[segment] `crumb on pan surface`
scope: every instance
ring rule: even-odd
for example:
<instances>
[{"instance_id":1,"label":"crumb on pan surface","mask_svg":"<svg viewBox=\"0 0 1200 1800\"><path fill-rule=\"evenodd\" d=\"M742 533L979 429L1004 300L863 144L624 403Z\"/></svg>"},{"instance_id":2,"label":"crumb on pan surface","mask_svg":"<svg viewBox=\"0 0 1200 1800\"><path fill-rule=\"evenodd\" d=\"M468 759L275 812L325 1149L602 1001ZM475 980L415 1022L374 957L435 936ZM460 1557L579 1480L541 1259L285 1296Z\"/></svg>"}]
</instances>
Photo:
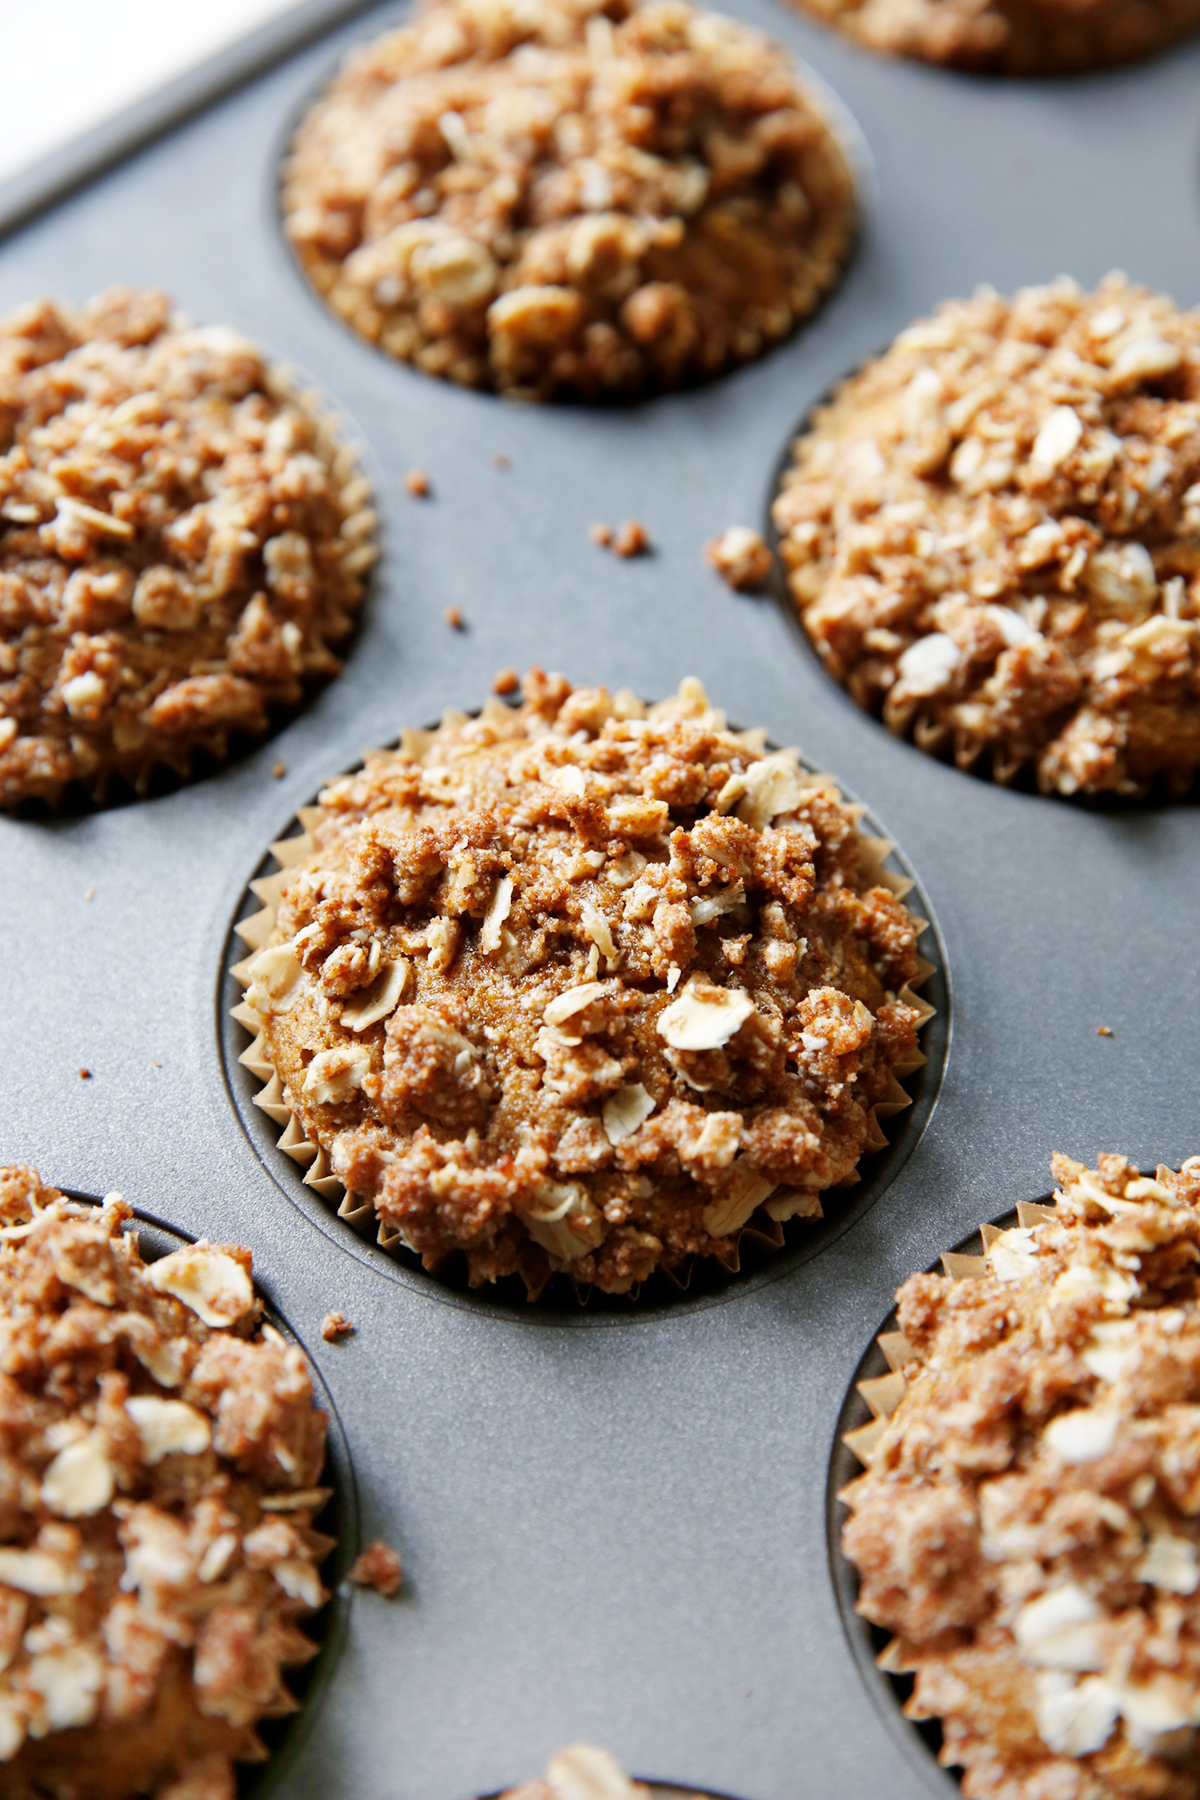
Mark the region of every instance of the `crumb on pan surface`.
<instances>
[{"instance_id":1,"label":"crumb on pan surface","mask_svg":"<svg viewBox=\"0 0 1200 1800\"><path fill-rule=\"evenodd\" d=\"M113 288L78 310L45 299L20 308L0 321L0 806L35 797L54 804L68 782L81 781L99 798L114 774L139 787L158 764L187 775L195 751L222 758L231 733L261 734L272 708L297 705L307 683L341 669L331 646L347 636L374 550L369 485L314 404L229 326L190 327L173 314L166 294Z\"/></svg>"},{"instance_id":2,"label":"crumb on pan surface","mask_svg":"<svg viewBox=\"0 0 1200 1800\"><path fill-rule=\"evenodd\" d=\"M842 1544L860 1574L859 1611L896 1634L880 1664L917 1678L908 1716L942 1719L945 1763L963 1766L963 1794L978 1800L1193 1800L1200 1788L1200 1289L1200 1156L1146 1179L1120 1155L1101 1155L1095 1170L1055 1155L1056 1206L1022 1209L1023 1226L999 1233L985 1226L986 1259L961 1259L960 1276L915 1275L898 1290L898 1333L881 1341L894 1372L862 1387L879 1421L848 1439L869 1466L841 1495L851 1509Z\"/></svg>"},{"instance_id":3,"label":"crumb on pan surface","mask_svg":"<svg viewBox=\"0 0 1200 1800\"><path fill-rule=\"evenodd\" d=\"M506 1791L500 1800L650 1800L650 1790L644 1785L629 1778L613 1755L605 1749L585 1743L567 1745L550 1757L543 1776Z\"/></svg>"},{"instance_id":4,"label":"crumb on pan surface","mask_svg":"<svg viewBox=\"0 0 1200 1800\"><path fill-rule=\"evenodd\" d=\"M1134 61L1155 54L1200 27L1200 0L803 0L801 0L800 5L874 50L967 69L1034 75L1101 67Z\"/></svg>"},{"instance_id":5,"label":"crumb on pan surface","mask_svg":"<svg viewBox=\"0 0 1200 1800\"><path fill-rule=\"evenodd\" d=\"M798 80L785 50L754 29L676 0L440 0L422 6L411 23L353 52L300 127L283 173L284 229L314 286L357 333L432 375L533 398L619 396L712 376L784 337L832 285L849 251L856 215L851 171L818 102Z\"/></svg>"},{"instance_id":6,"label":"crumb on pan surface","mask_svg":"<svg viewBox=\"0 0 1200 1800\"><path fill-rule=\"evenodd\" d=\"M350 1580L357 1585L369 1587L384 1597L393 1597L400 1592L404 1580L400 1556L382 1540L372 1540L356 1559L350 1571Z\"/></svg>"},{"instance_id":7,"label":"crumb on pan surface","mask_svg":"<svg viewBox=\"0 0 1200 1800\"><path fill-rule=\"evenodd\" d=\"M733 1259L741 1230L760 1206L771 1221L820 1216L820 1192L855 1181L861 1156L886 1142L876 1121L909 1102L895 1079L922 1064L916 1033L932 1009L909 989L930 972L915 948L922 927L892 890L909 885L881 868L887 841L864 838L832 781L799 768L797 751L763 752L763 733L731 733L696 681L648 711L631 693L577 687L533 669L519 709L491 700L476 719L450 713L436 734L413 732L322 792L323 817L266 890L278 903L242 931L263 946L240 970L249 984L238 1017L260 1034L242 1058L269 1085L259 1102L290 1123L283 1148L318 1147L331 1173L431 1268L462 1249L473 1285L518 1272L534 1296L556 1270L614 1293L703 1255Z\"/></svg>"},{"instance_id":8,"label":"crumb on pan surface","mask_svg":"<svg viewBox=\"0 0 1200 1800\"><path fill-rule=\"evenodd\" d=\"M772 554L761 534L752 528L744 526L731 526L708 543L705 549L706 561L729 587L737 591L752 591L762 587L769 579L773 566Z\"/></svg>"},{"instance_id":9,"label":"crumb on pan surface","mask_svg":"<svg viewBox=\"0 0 1200 1800\"><path fill-rule=\"evenodd\" d=\"M326 1416L313 1408L311 1379L304 1357L261 1320L247 1250L199 1243L144 1265L135 1238L122 1232L131 1210L114 1194L101 1209L70 1203L25 1166L0 1169L0 1537L0 1789L14 1800L83 1793L91 1800L234 1800L233 1761L262 1759L255 1723L296 1709L280 1672L316 1653L298 1622L325 1599L318 1570L332 1543L312 1528L329 1490L316 1487L324 1465Z\"/></svg>"},{"instance_id":10,"label":"crumb on pan surface","mask_svg":"<svg viewBox=\"0 0 1200 1800\"><path fill-rule=\"evenodd\" d=\"M960 768L985 767L1002 783L1027 773L1048 793L1142 795L1156 779L1185 792L1200 766L1200 311L1182 312L1168 299L1111 275L1090 295L1067 279L1005 299L986 290L902 331L888 351L846 382L801 438L773 510L792 596L825 666L861 706L929 752L952 755Z\"/></svg>"}]
</instances>

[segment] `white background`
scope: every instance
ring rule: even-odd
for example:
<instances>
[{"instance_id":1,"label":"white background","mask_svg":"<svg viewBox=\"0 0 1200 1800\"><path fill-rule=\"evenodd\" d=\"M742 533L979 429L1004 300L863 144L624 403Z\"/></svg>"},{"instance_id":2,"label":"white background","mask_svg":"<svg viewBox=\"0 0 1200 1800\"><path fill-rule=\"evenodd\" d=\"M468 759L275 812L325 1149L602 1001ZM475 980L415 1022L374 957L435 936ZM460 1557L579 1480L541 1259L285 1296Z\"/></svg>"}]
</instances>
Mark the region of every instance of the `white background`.
<instances>
[{"instance_id":1,"label":"white background","mask_svg":"<svg viewBox=\"0 0 1200 1800\"><path fill-rule=\"evenodd\" d=\"M34 0L28 4L5 0L0 4L6 77L4 106L0 108L0 181L156 90L181 72L289 9L296 0Z\"/></svg>"}]
</instances>

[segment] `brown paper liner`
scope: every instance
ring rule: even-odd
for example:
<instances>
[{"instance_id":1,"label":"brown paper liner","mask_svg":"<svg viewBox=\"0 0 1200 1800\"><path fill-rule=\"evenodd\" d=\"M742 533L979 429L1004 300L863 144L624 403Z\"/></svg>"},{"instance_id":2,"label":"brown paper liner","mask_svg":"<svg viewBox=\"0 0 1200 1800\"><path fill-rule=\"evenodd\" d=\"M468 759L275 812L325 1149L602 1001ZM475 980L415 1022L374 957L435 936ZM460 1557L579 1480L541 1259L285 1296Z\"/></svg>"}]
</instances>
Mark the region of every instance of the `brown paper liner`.
<instances>
[{"instance_id":1,"label":"brown paper liner","mask_svg":"<svg viewBox=\"0 0 1200 1800\"><path fill-rule=\"evenodd\" d=\"M888 1366L888 1374L857 1381L855 1386L872 1416L868 1423L842 1434L842 1442L865 1468L871 1468L880 1442L907 1389L906 1369L922 1359L901 1330L878 1333L876 1342ZM944 1274L954 1281L980 1279L988 1272L988 1249L1007 1228L985 1223L978 1227L985 1254L944 1253L940 1259ZM905 1675L915 1668L909 1647L898 1637L892 1637L875 1658L876 1666L889 1675ZM1016 1207L1019 1228L1029 1228L1055 1219L1057 1207L1020 1201ZM847 1490L841 1489L837 1497L842 1500Z\"/></svg>"},{"instance_id":2,"label":"brown paper liner","mask_svg":"<svg viewBox=\"0 0 1200 1800\"><path fill-rule=\"evenodd\" d=\"M378 558L378 515L373 506L374 489L362 466L364 446L347 438L345 422L338 415L331 400L317 387L303 385L296 371L285 363L268 363L264 387L271 398L295 404L316 425L316 452L334 476L345 512L339 535L342 542L341 563L343 572L360 580L351 609L342 614L347 634L362 601L367 574ZM193 779L198 758L207 757L219 766L227 761L230 739L237 734L221 726L175 749L161 745L129 775L104 767L91 774L81 772L65 784L50 810L61 808L61 794L72 787L82 787L96 806L104 804L112 780L127 781L137 795L144 798L157 771L166 771L184 783ZM270 730L257 736L261 742L271 735Z\"/></svg>"},{"instance_id":3,"label":"brown paper liner","mask_svg":"<svg viewBox=\"0 0 1200 1800\"><path fill-rule=\"evenodd\" d=\"M312 832L327 814L319 804L298 809L299 833L276 840L267 847L279 867L272 874L249 881L248 888L261 903L261 910L233 926L249 953L228 971L243 989L243 997L229 1015L254 1035L237 1060L263 1084L253 1103L281 1128L277 1147L305 1171L302 1182L335 1208L337 1216L392 1257L405 1248L399 1229L378 1215L371 1196L346 1189L332 1170L324 1147L308 1137L288 1102L279 1077L264 1051L261 1018L244 998L250 961L267 943L274 929L282 878L315 852ZM916 1046L894 1066L886 1095L868 1113L868 1139L863 1154L870 1155L886 1148L890 1141L880 1124L913 1104L900 1082L929 1060ZM864 885L882 885L903 901L916 882L883 866L895 847L892 840L860 833L862 848L860 871ZM361 764L418 758L428 750L442 729L462 726L472 715L447 708L437 729L404 728L395 748L364 750ZM784 1245L782 1223L764 1210L768 1200L736 1234L730 1252L713 1259L732 1276L740 1272L742 1241L774 1252ZM916 976L900 990L896 998L918 1012L918 1034L937 1010L916 992L936 969L934 964L919 956ZM691 1257L677 1271L662 1271L681 1294L689 1288L696 1258ZM841 802L840 790L833 775L811 772L808 785L824 789ZM767 744L765 731L757 728L736 734L747 747L762 752ZM506 718L511 709L498 699L488 698L476 717ZM857 823L868 810L864 802L842 803ZM817 1219L823 1217L819 1196L815 1211L801 1216ZM920 935L929 922L912 914ZM582 1304L590 1290L575 1284Z\"/></svg>"}]
</instances>

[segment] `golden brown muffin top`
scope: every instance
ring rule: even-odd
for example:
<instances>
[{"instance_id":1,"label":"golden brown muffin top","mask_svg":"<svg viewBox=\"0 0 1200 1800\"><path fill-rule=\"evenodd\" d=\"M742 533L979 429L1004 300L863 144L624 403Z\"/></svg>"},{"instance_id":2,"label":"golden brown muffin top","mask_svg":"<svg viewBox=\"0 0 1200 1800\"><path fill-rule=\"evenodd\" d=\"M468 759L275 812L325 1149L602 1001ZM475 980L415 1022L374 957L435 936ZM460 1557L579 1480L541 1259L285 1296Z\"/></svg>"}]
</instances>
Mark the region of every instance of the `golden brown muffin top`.
<instances>
[{"instance_id":1,"label":"golden brown muffin top","mask_svg":"<svg viewBox=\"0 0 1200 1800\"><path fill-rule=\"evenodd\" d=\"M1055 1206L1029 1209L1024 1226L987 1236L986 1262L965 1263L966 1278L914 1275L897 1293L900 1335L885 1342L896 1373L867 1387L882 1420L860 1447L870 1466L842 1495L851 1509L843 1547L860 1572L859 1610L897 1635L884 1666L917 1674L909 1716L942 1718L946 1761L964 1765L963 1791L975 1800L1012 1800L1035 1792L1075 1800L1191 1800L1200 1789L1195 1729L1200 1719L1200 1156L1146 1179L1120 1155L1102 1155L1095 1170L1057 1155Z\"/></svg>"},{"instance_id":2,"label":"golden brown muffin top","mask_svg":"<svg viewBox=\"0 0 1200 1800\"><path fill-rule=\"evenodd\" d=\"M335 1174L431 1265L462 1248L477 1283L519 1270L534 1293L555 1269L616 1292L694 1255L732 1256L740 1230L760 1205L774 1221L819 1214L819 1192L853 1180L864 1151L881 1143L873 1108L905 1098L893 1077L917 1067L916 1029L929 1010L906 987L926 970L915 949L919 929L882 872L880 842L864 839L831 780L800 768L797 751L765 752L762 733L732 733L695 681L649 710L628 693L582 688L532 670L517 709L491 702L475 720L457 714L325 789L310 848L273 884L279 905L267 946L249 965L248 1007L263 1029L259 1053L277 1072L302 1133L328 1151Z\"/></svg>"},{"instance_id":3,"label":"golden brown muffin top","mask_svg":"<svg viewBox=\"0 0 1200 1800\"><path fill-rule=\"evenodd\" d=\"M330 1543L311 1528L328 1492L317 1487L324 1463L326 1416L313 1408L311 1375L301 1353L261 1320L248 1250L200 1242L146 1265L125 1226L131 1210L114 1194L101 1209L69 1202L27 1167L0 1169L0 1786L16 1800L51 1791L82 1792L97 1800L153 1793L158 1800L232 1800L232 1760L257 1753L256 1721L294 1707L280 1670L314 1654L296 1621L325 1600L318 1570Z\"/></svg>"},{"instance_id":4,"label":"golden brown muffin top","mask_svg":"<svg viewBox=\"0 0 1200 1800\"><path fill-rule=\"evenodd\" d=\"M311 280L348 324L389 353L456 382L541 397L632 393L711 375L785 335L834 281L854 230L851 174L819 103L802 87L783 48L744 25L672 0L437 0L420 8L413 21L353 53L297 134L284 174L284 225Z\"/></svg>"},{"instance_id":5,"label":"golden brown muffin top","mask_svg":"<svg viewBox=\"0 0 1200 1800\"><path fill-rule=\"evenodd\" d=\"M791 593L828 670L894 731L969 768L982 761L1001 782L1029 771L1046 792L1141 794L1157 777L1184 791L1200 762L1200 312L1180 312L1169 299L1111 276L1089 295L1067 280L1005 298L989 292L948 304L900 334L889 351L846 382L798 442L775 512Z\"/></svg>"},{"instance_id":6,"label":"golden brown muffin top","mask_svg":"<svg viewBox=\"0 0 1200 1800\"><path fill-rule=\"evenodd\" d=\"M113 774L140 786L158 763L187 774L194 750L222 758L231 732L260 734L272 708L295 706L306 682L341 669L329 646L346 637L374 551L368 486L317 411L244 337L226 326L190 328L158 291L112 289L79 310L46 299L0 320L0 806L35 797L55 803L67 782L80 781L100 797Z\"/></svg>"}]
</instances>

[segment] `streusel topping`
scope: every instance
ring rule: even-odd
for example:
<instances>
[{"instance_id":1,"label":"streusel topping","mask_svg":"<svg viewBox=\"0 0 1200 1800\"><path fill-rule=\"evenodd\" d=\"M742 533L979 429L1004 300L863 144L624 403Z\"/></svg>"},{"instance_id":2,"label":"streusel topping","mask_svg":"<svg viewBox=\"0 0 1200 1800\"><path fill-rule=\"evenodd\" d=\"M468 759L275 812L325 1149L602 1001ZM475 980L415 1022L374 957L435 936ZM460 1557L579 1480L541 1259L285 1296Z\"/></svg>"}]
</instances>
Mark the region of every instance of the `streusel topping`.
<instances>
[{"instance_id":1,"label":"streusel topping","mask_svg":"<svg viewBox=\"0 0 1200 1800\"><path fill-rule=\"evenodd\" d=\"M1154 54L1195 30L1200 23L1200 0L808 0L806 0L798 3L872 49L966 69L1032 75L1096 68L1134 61Z\"/></svg>"},{"instance_id":2,"label":"streusel topping","mask_svg":"<svg viewBox=\"0 0 1200 1800\"><path fill-rule=\"evenodd\" d=\"M874 1108L906 1103L894 1077L918 1066L917 1028L929 1011L906 986L928 971L915 950L920 929L880 870L880 841L864 839L830 779L803 771L794 750L766 754L761 733L733 734L695 681L649 711L629 693L582 688L532 670L519 709L492 700L475 720L457 714L325 789L310 852L274 881L279 909L265 946L249 964L248 1013L262 1028L256 1056L276 1073L302 1136L327 1151L334 1173L432 1266L463 1249L475 1284L518 1271L535 1294L556 1269L615 1292L698 1255L732 1257L740 1231L759 1206L775 1221L819 1214L822 1190L854 1181L863 1152L882 1143Z\"/></svg>"},{"instance_id":3,"label":"streusel topping","mask_svg":"<svg viewBox=\"0 0 1200 1800\"><path fill-rule=\"evenodd\" d=\"M197 749L222 758L231 732L257 734L266 729L270 708L296 705L307 682L340 670L331 646L347 636L373 551L369 488L306 396L297 396L254 346L228 327L189 328L173 315L165 294L115 288L77 311L51 300L29 304L0 321L0 806L36 796L54 803L68 782L79 780L100 796L114 773L137 785L160 763L186 775Z\"/></svg>"},{"instance_id":4,"label":"streusel topping","mask_svg":"<svg viewBox=\"0 0 1200 1800\"><path fill-rule=\"evenodd\" d=\"M909 1716L943 1720L945 1762L964 1766L963 1791L974 1800L1146 1800L1195 1800L1200 1782L1200 1321L1200 1156L1145 1179L1119 1155L1103 1155L1095 1171L1056 1155L1056 1206L1030 1209L1019 1228L988 1234L987 1256L960 1278L914 1275L897 1294L899 1334L884 1342L896 1372L867 1386L881 1422L861 1450L870 1467L843 1495L851 1510L843 1547L861 1574L859 1609L896 1634L883 1666L917 1675Z\"/></svg>"},{"instance_id":5,"label":"streusel topping","mask_svg":"<svg viewBox=\"0 0 1200 1800\"><path fill-rule=\"evenodd\" d=\"M799 440L775 512L791 593L824 664L860 704L924 748L1008 782L1028 771L1045 793L1140 795L1159 777L1180 793L1193 782L1200 756L1200 312L1182 312L1164 297L1111 276L1091 295L1066 280L1005 299L989 292L951 304L901 333L889 351L847 382Z\"/></svg>"},{"instance_id":6,"label":"streusel topping","mask_svg":"<svg viewBox=\"0 0 1200 1800\"><path fill-rule=\"evenodd\" d=\"M755 30L676 0L434 0L407 25L355 52L301 126L283 175L285 227L313 284L354 329L391 355L457 382L538 397L628 394L716 374L786 335L833 283L848 250L854 222L853 180L820 105L799 83L786 52Z\"/></svg>"},{"instance_id":7,"label":"streusel topping","mask_svg":"<svg viewBox=\"0 0 1200 1800\"><path fill-rule=\"evenodd\" d=\"M200 1243L145 1265L135 1237L122 1231L131 1211L115 1195L100 1209L70 1203L25 1166L0 1170L0 1411L0 1787L15 1800L85 1792L91 1800L234 1800L233 1760L261 1755L254 1724L295 1707L280 1672L315 1653L297 1621L324 1601L319 1568L331 1544L311 1528L328 1492L317 1487L324 1461L326 1417L312 1406L312 1379L302 1354L260 1319L248 1250Z\"/></svg>"}]
</instances>

